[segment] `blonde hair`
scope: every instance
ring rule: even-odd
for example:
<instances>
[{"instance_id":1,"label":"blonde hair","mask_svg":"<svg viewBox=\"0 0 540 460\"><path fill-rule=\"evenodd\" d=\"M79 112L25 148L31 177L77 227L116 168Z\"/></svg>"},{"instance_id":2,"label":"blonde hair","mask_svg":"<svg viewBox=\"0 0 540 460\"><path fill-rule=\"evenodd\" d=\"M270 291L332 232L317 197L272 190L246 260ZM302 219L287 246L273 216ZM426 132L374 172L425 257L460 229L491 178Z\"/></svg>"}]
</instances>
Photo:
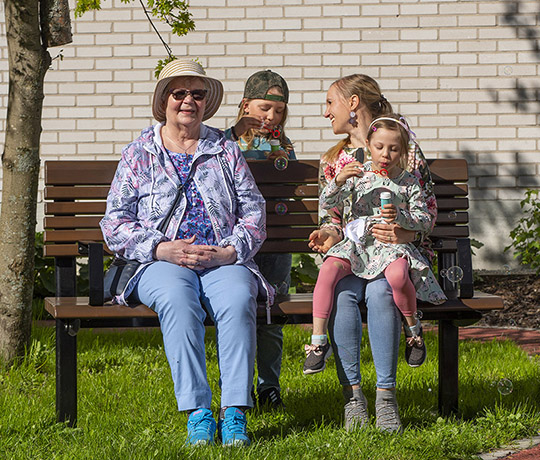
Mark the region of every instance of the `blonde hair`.
<instances>
[{"instance_id":1,"label":"blonde hair","mask_svg":"<svg viewBox=\"0 0 540 460\"><path fill-rule=\"evenodd\" d=\"M382 94L378 83L372 77L362 74L353 74L339 79L332 83L344 99L348 99L354 95L358 96L361 104L369 113L372 119L382 115L384 113L392 113L393 110L391 105ZM346 145L350 143L350 135L332 147L323 155L322 160L328 163L333 163L337 160L339 153Z\"/></svg>"},{"instance_id":2,"label":"blonde hair","mask_svg":"<svg viewBox=\"0 0 540 460\"><path fill-rule=\"evenodd\" d=\"M281 135L277 138L280 142L280 146L286 150L287 152L293 150L292 144L286 137L284 128L287 120L288 110L288 106L285 102L285 107L282 113L282 118L280 123L281 129ZM256 129L249 129L242 135L238 137L246 143L248 151L253 148L254 139L261 135ZM235 124L246 115L244 109L245 104L255 99L244 98L240 104ZM265 137L272 140L273 136L269 133L264 136ZM278 89L281 94L281 90L277 87L271 87Z\"/></svg>"},{"instance_id":3,"label":"blonde hair","mask_svg":"<svg viewBox=\"0 0 540 460\"><path fill-rule=\"evenodd\" d=\"M408 125L403 116L397 113L390 113L388 114L382 114L375 119L371 124L367 134L367 141L369 143L374 132L375 132L379 129L385 129L399 132L400 136L400 162L399 166L403 169L407 169L410 137L409 131L402 125ZM395 122L391 120L396 120Z\"/></svg>"}]
</instances>

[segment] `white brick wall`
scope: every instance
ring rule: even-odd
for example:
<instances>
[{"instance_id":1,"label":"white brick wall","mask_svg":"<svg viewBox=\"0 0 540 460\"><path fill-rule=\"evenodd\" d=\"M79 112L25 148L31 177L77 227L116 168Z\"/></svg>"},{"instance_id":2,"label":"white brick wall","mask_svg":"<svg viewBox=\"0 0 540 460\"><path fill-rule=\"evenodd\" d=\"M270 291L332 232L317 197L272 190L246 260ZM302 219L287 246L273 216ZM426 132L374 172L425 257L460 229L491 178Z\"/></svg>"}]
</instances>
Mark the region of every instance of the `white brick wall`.
<instances>
[{"instance_id":1,"label":"white brick wall","mask_svg":"<svg viewBox=\"0 0 540 460\"><path fill-rule=\"evenodd\" d=\"M470 166L472 236L487 245L477 255L474 266L495 269L512 262L510 254L501 251L509 243L508 234L519 218L519 202L527 187L540 188L540 109L539 92L540 53L534 51L540 39L538 2L529 0L425 0L419 1L379 0L192 0L190 9L196 21L196 30L184 37L171 36L165 24L155 23L177 56L199 58L210 75L222 79L226 92L223 105L209 124L223 128L232 124L246 77L263 68L272 68L288 80L291 90L289 133L301 158L316 158L337 140L323 114L326 88L337 78L352 73L366 73L377 79L388 99L411 120L427 157L467 158ZM136 1L127 5L118 0L104 0L101 10L73 20L74 43L62 47L63 60L55 59L46 77L41 155L43 160L57 158L90 159L117 157L122 147L152 122L150 103L154 85L153 66L166 54ZM8 85L7 49L3 11L0 7L0 143L4 134ZM50 50L53 57L60 53L59 49Z\"/></svg>"}]
</instances>

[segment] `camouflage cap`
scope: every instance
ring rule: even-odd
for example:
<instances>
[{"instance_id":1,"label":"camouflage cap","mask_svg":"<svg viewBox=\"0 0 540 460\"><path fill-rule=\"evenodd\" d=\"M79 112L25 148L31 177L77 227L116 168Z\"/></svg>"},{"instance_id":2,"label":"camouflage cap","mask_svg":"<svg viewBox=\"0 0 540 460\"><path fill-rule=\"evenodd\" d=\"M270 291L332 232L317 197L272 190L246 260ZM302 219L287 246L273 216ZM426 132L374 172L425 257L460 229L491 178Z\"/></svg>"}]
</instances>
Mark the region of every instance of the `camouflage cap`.
<instances>
[{"instance_id":1,"label":"camouflage cap","mask_svg":"<svg viewBox=\"0 0 540 460\"><path fill-rule=\"evenodd\" d=\"M263 99L288 103L289 95L288 87L286 81L278 74L269 70L266 70L257 72L249 77L246 83L243 97L249 99ZM269 89L273 87L278 87L281 91L282 95L268 94Z\"/></svg>"}]
</instances>

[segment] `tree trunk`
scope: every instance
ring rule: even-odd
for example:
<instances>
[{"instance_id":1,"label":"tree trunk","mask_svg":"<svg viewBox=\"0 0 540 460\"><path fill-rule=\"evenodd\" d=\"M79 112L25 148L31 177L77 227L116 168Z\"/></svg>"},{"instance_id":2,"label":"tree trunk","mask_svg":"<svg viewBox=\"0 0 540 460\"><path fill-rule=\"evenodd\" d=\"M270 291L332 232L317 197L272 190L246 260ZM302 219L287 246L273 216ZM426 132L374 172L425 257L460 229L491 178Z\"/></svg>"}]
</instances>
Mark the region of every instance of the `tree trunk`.
<instances>
[{"instance_id":1,"label":"tree trunk","mask_svg":"<svg viewBox=\"0 0 540 460\"><path fill-rule=\"evenodd\" d=\"M72 41L72 37L69 4L68 0L40 0L41 5L40 9L42 37L46 48L64 45Z\"/></svg>"},{"instance_id":2,"label":"tree trunk","mask_svg":"<svg viewBox=\"0 0 540 460\"><path fill-rule=\"evenodd\" d=\"M47 48L42 45L40 31L39 0L5 0L5 11L9 65L9 89L5 144L2 158L3 178L0 228L0 361L9 366L17 357L23 356L29 342L31 327L31 308L33 288L34 247L38 180L40 166L39 151L43 97L43 80L51 61Z\"/></svg>"}]
</instances>

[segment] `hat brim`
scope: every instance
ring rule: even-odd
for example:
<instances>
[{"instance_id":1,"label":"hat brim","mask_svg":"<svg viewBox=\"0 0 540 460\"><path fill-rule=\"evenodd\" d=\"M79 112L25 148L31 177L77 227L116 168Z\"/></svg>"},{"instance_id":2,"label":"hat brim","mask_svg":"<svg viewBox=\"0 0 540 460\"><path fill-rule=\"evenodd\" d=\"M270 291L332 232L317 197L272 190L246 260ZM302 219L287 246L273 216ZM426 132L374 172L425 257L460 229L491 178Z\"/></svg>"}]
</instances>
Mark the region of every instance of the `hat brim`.
<instances>
[{"instance_id":1,"label":"hat brim","mask_svg":"<svg viewBox=\"0 0 540 460\"><path fill-rule=\"evenodd\" d=\"M196 77L204 80L208 91L205 101L206 102L205 109L202 120L204 121L209 119L216 113L220 106L223 98L223 92L224 92L222 83L218 80L196 72L185 71L180 75L175 75L159 80L154 91L152 105L152 112L155 119L160 122L166 122L165 105L163 102L163 94L170 82L177 77Z\"/></svg>"}]
</instances>

